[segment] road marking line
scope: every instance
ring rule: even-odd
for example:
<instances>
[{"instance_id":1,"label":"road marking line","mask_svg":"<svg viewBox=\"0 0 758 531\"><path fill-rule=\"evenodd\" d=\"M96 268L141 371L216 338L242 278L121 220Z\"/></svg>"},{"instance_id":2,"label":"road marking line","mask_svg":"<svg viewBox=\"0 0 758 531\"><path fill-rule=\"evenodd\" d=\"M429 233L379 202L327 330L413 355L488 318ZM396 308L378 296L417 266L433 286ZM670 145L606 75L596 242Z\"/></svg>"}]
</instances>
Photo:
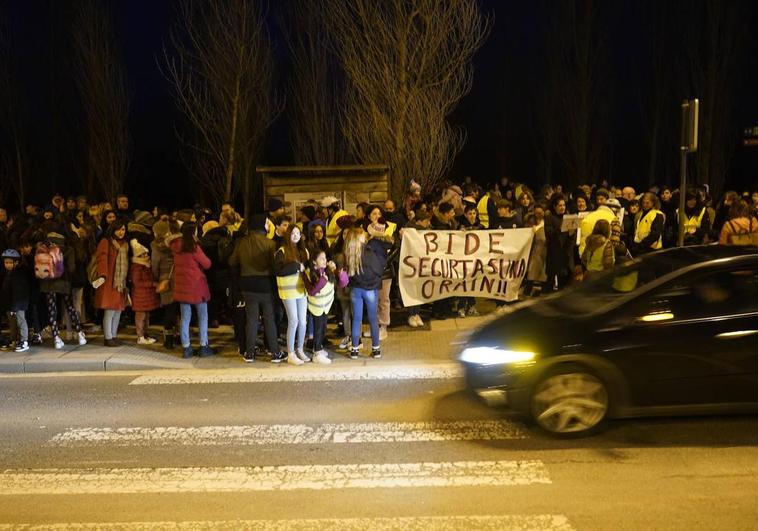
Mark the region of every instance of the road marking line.
<instances>
[{"instance_id":1,"label":"road marking line","mask_svg":"<svg viewBox=\"0 0 758 531\"><path fill-rule=\"evenodd\" d=\"M320 465L299 465L243 467L133 468L45 469L9 470L0 473L0 496L11 495L92 494L115 493L242 492L255 491L324 490L354 488L441 487L464 486L499 486L545 484L552 483L543 462L538 460L518 461L474 461L423 463Z\"/></svg>"},{"instance_id":2,"label":"road marking line","mask_svg":"<svg viewBox=\"0 0 758 531\"><path fill-rule=\"evenodd\" d=\"M406 531L453 531L474 529L488 531L526 530L569 531L574 530L565 515L474 515L470 516L447 516L415 517L323 519L258 520L216 521L152 522L76 523L34 524L0 524L0 531L35 531L144 530L159 529L173 531L197 530L242 531L292 531L322 529L337 531L361 531L368 529L379 531L401 530Z\"/></svg>"},{"instance_id":3,"label":"road marking line","mask_svg":"<svg viewBox=\"0 0 758 531\"><path fill-rule=\"evenodd\" d=\"M196 373L149 375L140 376L131 381L129 385L170 385L193 384L244 383L286 382L315 382L338 381L427 379L450 379L463 377L463 370L458 363L439 363L434 365L425 364L403 365L378 365L333 367L325 368L309 366L305 368L273 367L217 373Z\"/></svg>"},{"instance_id":4,"label":"road marking line","mask_svg":"<svg viewBox=\"0 0 758 531\"><path fill-rule=\"evenodd\" d=\"M48 444L54 446L76 446L106 444L113 446L159 446L182 445L212 446L233 444L250 445L355 443L418 442L525 439L527 433L515 423L499 420L483 420L479 421L362 423L314 424L287 424L232 426L170 427L83 428L69 429L54 436Z\"/></svg>"}]
</instances>

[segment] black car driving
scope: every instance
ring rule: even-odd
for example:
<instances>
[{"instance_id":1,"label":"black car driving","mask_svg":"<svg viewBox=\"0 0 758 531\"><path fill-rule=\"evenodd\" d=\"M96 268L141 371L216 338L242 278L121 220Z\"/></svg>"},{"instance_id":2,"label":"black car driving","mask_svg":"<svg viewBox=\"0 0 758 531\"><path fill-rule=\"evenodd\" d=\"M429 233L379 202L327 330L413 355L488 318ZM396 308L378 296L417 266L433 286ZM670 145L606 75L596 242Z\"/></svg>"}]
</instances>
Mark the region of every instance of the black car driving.
<instances>
[{"instance_id":1,"label":"black car driving","mask_svg":"<svg viewBox=\"0 0 758 531\"><path fill-rule=\"evenodd\" d=\"M758 411L758 247L731 247L714 245L676 248L647 255L553 296L523 304L510 313L495 319L473 334L458 357L464 368L467 386L490 403L506 404L514 411L531 417L537 425L553 435L590 433L607 418Z\"/></svg>"}]
</instances>

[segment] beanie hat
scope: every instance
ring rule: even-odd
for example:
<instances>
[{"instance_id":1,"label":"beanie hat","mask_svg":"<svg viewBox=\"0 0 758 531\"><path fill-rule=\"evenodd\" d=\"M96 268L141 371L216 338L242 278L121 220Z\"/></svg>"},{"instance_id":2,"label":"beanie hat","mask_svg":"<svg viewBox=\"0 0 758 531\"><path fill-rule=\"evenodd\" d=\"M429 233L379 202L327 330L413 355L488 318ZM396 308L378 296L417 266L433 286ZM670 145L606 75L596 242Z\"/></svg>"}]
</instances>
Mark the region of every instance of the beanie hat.
<instances>
[{"instance_id":1,"label":"beanie hat","mask_svg":"<svg viewBox=\"0 0 758 531\"><path fill-rule=\"evenodd\" d=\"M301 208L301 211L308 219L313 220L316 214L316 210L314 206L310 205L306 205Z\"/></svg>"},{"instance_id":2,"label":"beanie hat","mask_svg":"<svg viewBox=\"0 0 758 531\"><path fill-rule=\"evenodd\" d=\"M267 209L269 212L273 212L280 209L284 207L284 205L282 201L276 198L270 198L267 203Z\"/></svg>"},{"instance_id":3,"label":"beanie hat","mask_svg":"<svg viewBox=\"0 0 758 531\"><path fill-rule=\"evenodd\" d=\"M166 221L159 221L152 225L153 233L157 241L162 241L169 232L169 223Z\"/></svg>"}]
</instances>

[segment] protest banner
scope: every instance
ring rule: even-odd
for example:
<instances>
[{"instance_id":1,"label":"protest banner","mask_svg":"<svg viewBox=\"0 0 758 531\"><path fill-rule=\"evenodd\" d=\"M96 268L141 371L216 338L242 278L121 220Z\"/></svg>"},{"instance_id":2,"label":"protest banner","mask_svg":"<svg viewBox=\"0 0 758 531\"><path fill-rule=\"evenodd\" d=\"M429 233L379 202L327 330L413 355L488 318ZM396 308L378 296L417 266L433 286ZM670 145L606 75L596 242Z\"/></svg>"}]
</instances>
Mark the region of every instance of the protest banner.
<instances>
[{"instance_id":1,"label":"protest banner","mask_svg":"<svg viewBox=\"0 0 758 531\"><path fill-rule=\"evenodd\" d=\"M467 231L424 230L404 229L401 247L399 281L401 295L405 306L413 306L449 297L481 297L510 301L517 300L520 286L526 274L533 235L533 229L520 229Z\"/></svg>"}]
</instances>

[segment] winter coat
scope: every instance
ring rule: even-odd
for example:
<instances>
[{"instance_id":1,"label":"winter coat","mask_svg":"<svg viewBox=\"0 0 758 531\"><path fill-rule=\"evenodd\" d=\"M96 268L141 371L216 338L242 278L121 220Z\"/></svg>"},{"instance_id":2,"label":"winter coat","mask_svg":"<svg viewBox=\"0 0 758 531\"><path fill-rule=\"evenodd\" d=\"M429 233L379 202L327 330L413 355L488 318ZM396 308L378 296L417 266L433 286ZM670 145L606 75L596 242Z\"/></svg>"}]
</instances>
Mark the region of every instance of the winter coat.
<instances>
[{"instance_id":1,"label":"winter coat","mask_svg":"<svg viewBox=\"0 0 758 531\"><path fill-rule=\"evenodd\" d=\"M105 238L99 242L95 252L98 277L105 277L105 281L95 292L94 306L99 309L122 311L126 308L126 299L127 291L119 293L113 286L113 277L115 273L117 256L120 250L115 247L112 239ZM121 242L119 246L128 246L127 242Z\"/></svg>"},{"instance_id":2,"label":"winter coat","mask_svg":"<svg viewBox=\"0 0 758 531\"><path fill-rule=\"evenodd\" d=\"M360 288L366 290L376 290L380 288L382 283L382 277L387 261L387 253L391 246L391 243L378 239L370 239L364 247L362 257L362 272L349 278L349 286L355 288Z\"/></svg>"},{"instance_id":3,"label":"winter coat","mask_svg":"<svg viewBox=\"0 0 758 531\"><path fill-rule=\"evenodd\" d=\"M210 284L214 288L214 292L227 288L230 282L228 260L234 248L234 244L231 234L227 228L221 226L210 230L203 236L200 242L203 251L211 262L211 268L206 272L206 276Z\"/></svg>"},{"instance_id":4,"label":"winter coat","mask_svg":"<svg viewBox=\"0 0 758 531\"><path fill-rule=\"evenodd\" d=\"M5 272L2 282L2 288L0 292L0 311L8 312L27 311L31 295L31 286L28 272L24 267L20 266L13 270Z\"/></svg>"},{"instance_id":5,"label":"winter coat","mask_svg":"<svg viewBox=\"0 0 758 531\"><path fill-rule=\"evenodd\" d=\"M582 255L582 262L587 272L597 272L613 268L615 261L615 256L613 246L608 238L599 234L592 234L587 237L584 251Z\"/></svg>"},{"instance_id":6,"label":"winter coat","mask_svg":"<svg viewBox=\"0 0 758 531\"><path fill-rule=\"evenodd\" d=\"M130 296L131 296L132 308L135 312L148 312L160 307L160 297L155 291L156 283L153 278L151 269L142 264L132 263L129 270Z\"/></svg>"},{"instance_id":7,"label":"winter coat","mask_svg":"<svg viewBox=\"0 0 758 531\"><path fill-rule=\"evenodd\" d=\"M172 241L169 246L173 254L174 265L173 280L173 299L178 302L188 304L198 304L210 300L210 293L208 283L204 271L211 267L211 262L202 250L201 245L196 245L193 253L181 252L183 238L179 238Z\"/></svg>"},{"instance_id":8,"label":"winter coat","mask_svg":"<svg viewBox=\"0 0 758 531\"><path fill-rule=\"evenodd\" d=\"M166 306L173 303L173 274L172 270L174 262L172 253L168 246L173 241L182 237L177 234L170 234L163 240L154 240L151 244L151 266L154 279L158 282L165 280L170 280L169 285L169 290L160 294L160 302L161 306Z\"/></svg>"},{"instance_id":9,"label":"winter coat","mask_svg":"<svg viewBox=\"0 0 758 531\"><path fill-rule=\"evenodd\" d=\"M563 216L550 214L545 217L546 255L546 275L551 278L555 276L564 277L571 274L574 266L573 257L574 242L577 236L568 232L561 232L561 228Z\"/></svg>"},{"instance_id":10,"label":"winter coat","mask_svg":"<svg viewBox=\"0 0 758 531\"><path fill-rule=\"evenodd\" d=\"M537 226L533 227L534 232L527 270L527 280L541 282L546 281L546 255L547 251L545 229L544 223Z\"/></svg>"}]
</instances>

